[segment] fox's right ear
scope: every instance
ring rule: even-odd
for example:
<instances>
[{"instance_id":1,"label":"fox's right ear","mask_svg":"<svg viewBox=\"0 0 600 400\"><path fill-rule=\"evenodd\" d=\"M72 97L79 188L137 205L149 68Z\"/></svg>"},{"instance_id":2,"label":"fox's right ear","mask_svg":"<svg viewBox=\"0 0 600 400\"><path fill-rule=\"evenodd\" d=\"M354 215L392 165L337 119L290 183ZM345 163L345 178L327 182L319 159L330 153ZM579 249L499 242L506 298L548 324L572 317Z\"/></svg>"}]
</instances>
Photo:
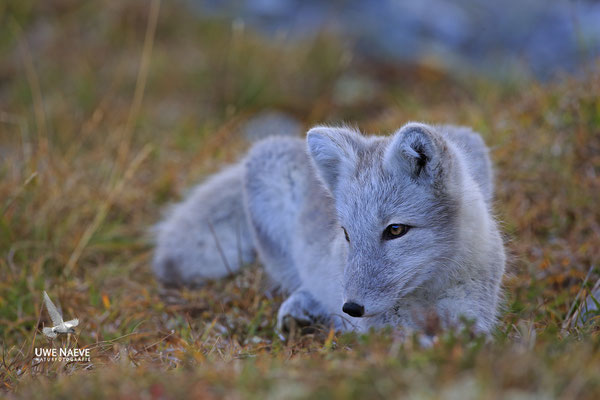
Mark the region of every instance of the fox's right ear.
<instances>
[{"instance_id":1,"label":"fox's right ear","mask_svg":"<svg viewBox=\"0 0 600 400\"><path fill-rule=\"evenodd\" d=\"M317 171L319 177L333 195L343 173L350 173L356 163L357 153L362 137L357 133L349 129L318 126L309 130L307 137L308 152Z\"/></svg>"}]
</instances>

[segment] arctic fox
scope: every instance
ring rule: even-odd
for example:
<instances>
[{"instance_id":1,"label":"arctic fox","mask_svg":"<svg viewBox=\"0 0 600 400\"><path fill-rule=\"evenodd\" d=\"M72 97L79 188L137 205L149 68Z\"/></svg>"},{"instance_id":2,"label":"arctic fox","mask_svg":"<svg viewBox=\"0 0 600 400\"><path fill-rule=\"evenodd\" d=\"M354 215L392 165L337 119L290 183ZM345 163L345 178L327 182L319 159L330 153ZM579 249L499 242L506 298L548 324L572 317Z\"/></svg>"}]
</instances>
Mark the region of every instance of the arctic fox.
<instances>
[{"instance_id":1,"label":"arctic fox","mask_svg":"<svg viewBox=\"0 0 600 400\"><path fill-rule=\"evenodd\" d=\"M409 123L390 136L365 136L352 128L319 126L309 130L306 140L273 136L255 144L243 160L213 176L197 187L156 226L156 247L153 264L158 279L168 285L195 285L233 273L254 259L256 252L270 277L288 296L278 311L278 328L285 333L293 322L301 326L318 323L329 324L342 331L352 330L361 331L389 325L420 331L428 314L434 312L443 327L459 326L469 319L477 332L489 333L496 321L505 262L503 242L491 210L493 193L492 170L487 148L480 136L469 128Z\"/></svg>"}]
</instances>

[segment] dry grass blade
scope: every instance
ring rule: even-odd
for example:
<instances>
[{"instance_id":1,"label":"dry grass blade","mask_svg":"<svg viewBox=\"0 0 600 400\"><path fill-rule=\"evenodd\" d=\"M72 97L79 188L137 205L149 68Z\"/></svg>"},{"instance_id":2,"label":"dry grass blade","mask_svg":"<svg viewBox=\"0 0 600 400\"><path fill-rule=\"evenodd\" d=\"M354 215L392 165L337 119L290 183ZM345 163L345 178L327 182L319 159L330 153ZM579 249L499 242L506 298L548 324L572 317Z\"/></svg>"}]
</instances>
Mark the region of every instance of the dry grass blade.
<instances>
[{"instance_id":1,"label":"dry grass blade","mask_svg":"<svg viewBox=\"0 0 600 400\"><path fill-rule=\"evenodd\" d=\"M153 146L147 143L140 151L132 161L119 182L113 188L104 202L100 206L97 211L93 221L84 232L68 260L67 264L65 265L64 272L66 276L70 275L73 271L83 251L94 234L103 222L108 212L114 201L121 193L127 182L132 179L135 173L139 167L152 151Z\"/></svg>"},{"instance_id":2,"label":"dry grass blade","mask_svg":"<svg viewBox=\"0 0 600 400\"><path fill-rule=\"evenodd\" d=\"M9 199L0 213L0 216L3 216L7 211L11 205L22 193L29 184L36 178L38 174L37 172L33 172L18 189L16 193Z\"/></svg>"},{"instance_id":3,"label":"dry grass blade","mask_svg":"<svg viewBox=\"0 0 600 400\"><path fill-rule=\"evenodd\" d=\"M118 153L118 165L122 165L126 160L130 150L131 138L134 129L134 125L140 113L147 81L156 30L160 8L161 0L152 0L150 4L147 27L144 41L139 70L136 82L134 95L126 123L120 135Z\"/></svg>"},{"instance_id":4,"label":"dry grass blade","mask_svg":"<svg viewBox=\"0 0 600 400\"><path fill-rule=\"evenodd\" d=\"M206 220L212 235L215 241L215 244L226 269L231 276L233 272L228 261L220 243L219 239L216 234L216 232L212 223L210 220Z\"/></svg>"},{"instance_id":5,"label":"dry grass blade","mask_svg":"<svg viewBox=\"0 0 600 400\"><path fill-rule=\"evenodd\" d=\"M590 267L586 276L582 283L580 288L563 322L562 327L563 331L566 333L568 329L569 329L577 325L580 314L580 310L582 306L585 302L585 297L584 295L587 290L586 285L593 270L593 266Z\"/></svg>"},{"instance_id":6,"label":"dry grass blade","mask_svg":"<svg viewBox=\"0 0 600 400\"><path fill-rule=\"evenodd\" d=\"M49 145L47 133L47 125L41 87L38 75L35 68L32 55L29 47L23 36L22 30L16 20L12 19L10 21L14 36L18 38L21 56L28 83L30 88L33 99L34 112L39 138L40 153L45 156L49 156Z\"/></svg>"}]
</instances>

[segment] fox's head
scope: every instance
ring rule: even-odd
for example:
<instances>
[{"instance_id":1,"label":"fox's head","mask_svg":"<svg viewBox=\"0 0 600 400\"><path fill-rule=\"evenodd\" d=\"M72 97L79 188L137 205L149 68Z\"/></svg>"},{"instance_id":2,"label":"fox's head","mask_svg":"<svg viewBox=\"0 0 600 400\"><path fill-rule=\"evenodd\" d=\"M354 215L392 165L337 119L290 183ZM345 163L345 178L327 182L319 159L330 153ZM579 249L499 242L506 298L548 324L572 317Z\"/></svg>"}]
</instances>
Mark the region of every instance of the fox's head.
<instances>
[{"instance_id":1,"label":"fox's head","mask_svg":"<svg viewBox=\"0 0 600 400\"><path fill-rule=\"evenodd\" d=\"M370 138L348 128L315 127L307 133L308 151L320 179L334 199L339 223L339 235L347 241L348 251L343 277L344 312L354 317L368 317L391 311L402 297L423 285L443 269L450 270L459 241L457 223L462 179L456 156L444 138L428 125L409 123L388 138Z\"/></svg>"}]
</instances>

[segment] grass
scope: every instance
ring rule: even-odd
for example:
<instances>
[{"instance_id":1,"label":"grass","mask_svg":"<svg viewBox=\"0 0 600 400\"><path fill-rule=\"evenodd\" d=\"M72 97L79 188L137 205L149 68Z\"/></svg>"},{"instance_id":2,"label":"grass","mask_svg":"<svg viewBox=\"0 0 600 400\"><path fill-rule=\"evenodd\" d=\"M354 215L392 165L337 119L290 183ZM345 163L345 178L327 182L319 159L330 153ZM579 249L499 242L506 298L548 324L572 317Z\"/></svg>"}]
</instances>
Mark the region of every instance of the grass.
<instances>
[{"instance_id":1,"label":"grass","mask_svg":"<svg viewBox=\"0 0 600 400\"><path fill-rule=\"evenodd\" d=\"M177 3L165 2L151 12L150 2L9 1L0 4L0 338L1 342L0 387L8 398L86 397L135 398L361 398L414 397L485 398L518 397L597 398L600 394L600 342L597 323L577 324L572 316L599 277L600 245L600 76L596 65L578 77L563 76L548 82L491 82L475 77L456 77L425 67L392 68L361 60L343 44L326 35L291 45L258 37L239 25L200 17ZM264 296L265 277L257 264L241 274L195 291L165 291L157 286L148 267L152 249L147 232L167 204L180 198L199 179L241 156L248 145L239 132L245 121L261 109L284 109L305 125L351 121L367 132L391 132L409 120L458 123L475 127L491 147L497 171L497 211L511 256L505 283L505 309L492 341L446 332L432 348L424 349L390 330L362 335L323 332L282 341L274 330L275 315L282 298ZM80 317L77 335L50 343L40 335L41 327L50 323L41 303L43 289L61 306L66 317ZM91 348L91 363L32 363L34 347L66 346ZM374 83L376 90L366 98L342 101L337 83L355 75ZM158 15L154 31L151 15Z\"/></svg>"}]
</instances>

